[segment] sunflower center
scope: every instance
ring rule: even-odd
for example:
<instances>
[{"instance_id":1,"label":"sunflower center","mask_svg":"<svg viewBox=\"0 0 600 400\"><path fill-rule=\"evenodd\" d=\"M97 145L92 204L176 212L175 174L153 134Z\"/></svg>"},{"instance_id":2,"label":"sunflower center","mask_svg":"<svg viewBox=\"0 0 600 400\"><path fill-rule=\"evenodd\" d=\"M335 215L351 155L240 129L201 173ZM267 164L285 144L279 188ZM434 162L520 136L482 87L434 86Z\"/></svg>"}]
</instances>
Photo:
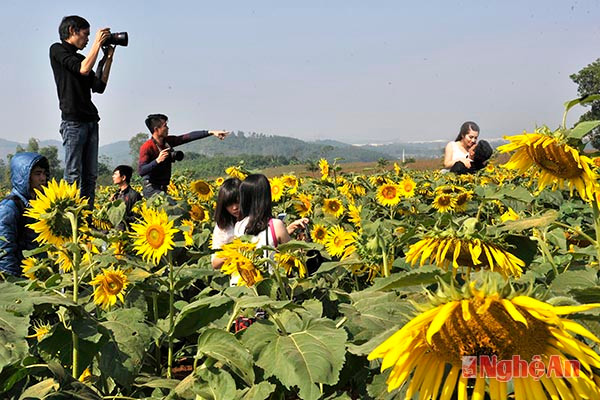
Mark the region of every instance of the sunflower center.
<instances>
[{"instance_id":1,"label":"sunflower center","mask_svg":"<svg viewBox=\"0 0 600 400\"><path fill-rule=\"evenodd\" d=\"M387 186L382 189L382 196L387 199L392 199L396 197L396 188L393 186Z\"/></svg>"},{"instance_id":2,"label":"sunflower center","mask_svg":"<svg viewBox=\"0 0 600 400\"><path fill-rule=\"evenodd\" d=\"M546 147L538 146L531 149L531 155L538 165L551 173L558 178L571 179L580 176L583 171L579 166L573 155L565 151L565 149L554 143Z\"/></svg>"},{"instance_id":3,"label":"sunflower center","mask_svg":"<svg viewBox=\"0 0 600 400\"><path fill-rule=\"evenodd\" d=\"M112 276L106 276L105 280L105 284L104 287L106 292L111 295L115 295L120 293L123 287L123 283L121 279L120 280L118 276L114 276L110 275Z\"/></svg>"},{"instance_id":4,"label":"sunflower center","mask_svg":"<svg viewBox=\"0 0 600 400\"><path fill-rule=\"evenodd\" d=\"M437 200L437 204L444 207L449 206L451 203L451 197L447 195L440 195Z\"/></svg>"},{"instance_id":5,"label":"sunflower center","mask_svg":"<svg viewBox=\"0 0 600 400\"><path fill-rule=\"evenodd\" d=\"M489 307L488 311L477 315L477 310L485 302L480 299L470 299L469 303L470 319L465 322L461 306L457 307L447 319L440 331L432 337L431 351L437 353L439 357L460 368L463 356L495 355L500 360L509 360L516 354L527 360L531 360L534 355L544 354L548 342L551 338L551 334L544 323L532 317L527 311L517 308L527 321L528 327L520 322L515 321L505 309L500 302L493 301ZM425 340L426 329L422 332L423 340Z\"/></svg>"},{"instance_id":6,"label":"sunflower center","mask_svg":"<svg viewBox=\"0 0 600 400\"><path fill-rule=\"evenodd\" d=\"M467 202L468 198L468 194L464 193L462 193L456 197L456 204L457 206L461 206L465 204Z\"/></svg>"},{"instance_id":7,"label":"sunflower center","mask_svg":"<svg viewBox=\"0 0 600 400\"><path fill-rule=\"evenodd\" d=\"M335 245L336 246L343 246L343 240L340 236L336 236L335 238L334 236L333 242Z\"/></svg>"},{"instance_id":8,"label":"sunflower center","mask_svg":"<svg viewBox=\"0 0 600 400\"><path fill-rule=\"evenodd\" d=\"M148 243L152 248L157 249L161 247L164 242L165 238L165 233L163 227L159 225L152 225L147 228L146 233L146 239Z\"/></svg>"},{"instance_id":9,"label":"sunflower center","mask_svg":"<svg viewBox=\"0 0 600 400\"><path fill-rule=\"evenodd\" d=\"M204 195L208 195L210 192L210 188L206 183L202 182L195 184L195 189L198 194Z\"/></svg>"}]
</instances>

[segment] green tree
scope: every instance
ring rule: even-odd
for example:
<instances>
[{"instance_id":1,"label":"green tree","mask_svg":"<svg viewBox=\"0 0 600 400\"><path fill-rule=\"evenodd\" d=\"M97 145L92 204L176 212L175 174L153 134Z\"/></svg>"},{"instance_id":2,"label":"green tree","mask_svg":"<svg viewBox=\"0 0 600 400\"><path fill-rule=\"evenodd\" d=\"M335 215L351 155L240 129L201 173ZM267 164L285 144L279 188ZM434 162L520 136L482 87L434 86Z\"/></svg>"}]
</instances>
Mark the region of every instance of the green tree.
<instances>
[{"instance_id":1,"label":"green tree","mask_svg":"<svg viewBox=\"0 0 600 400\"><path fill-rule=\"evenodd\" d=\"M570 75L570 77L578 86L578 94L581 96L596 94L600 94L600 59L597 60L585 67L575 74ZM592 108L581 116L578 122L593 120L600 120L600 100L598 100L584 105ZM592 147L600 150L600 126L590 133Z\"/></svg>"},{"instance_id":2,"label":"green tree","mask_svg":"<svg viewBox=\"0 0 600 400\"><path fill-rule=\"evenodd\" d=\"M132 167L137 168L139 157L140 148L144 142L148 141L148 133L140 132L131 138L129 141L130 154L132 158Z\"/></svg>"}]
</instances>

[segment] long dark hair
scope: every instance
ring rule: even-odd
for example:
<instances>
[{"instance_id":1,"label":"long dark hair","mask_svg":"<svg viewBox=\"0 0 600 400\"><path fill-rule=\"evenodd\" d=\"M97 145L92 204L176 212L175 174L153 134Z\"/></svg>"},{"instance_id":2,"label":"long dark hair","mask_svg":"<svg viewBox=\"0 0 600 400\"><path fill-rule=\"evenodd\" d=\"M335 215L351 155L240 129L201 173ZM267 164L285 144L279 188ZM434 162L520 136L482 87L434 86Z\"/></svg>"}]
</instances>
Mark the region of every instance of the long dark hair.
<instances>
[{"instance_id":1,"label":"long dark hair","mask_svg":"<svg viewBox=\"0 0 600 400\"><path fill-rule=\"evenodd\" d=\"M471 130L479 133L480 132L480 128L479 127L476 123L471 121L467 121L462 124L458 135L455 141L461 141L468 133Z\"/></svg>"},{"instance_id":2,"label":"long dark hair","mask_svg":"<svg viewBox=\"0 0 600 400\"><path fill-rule=\"evenodd\" d=\"M240 201L240 194L239 190L241 182L238 178L229 178L222 183L218 193L217 202L214 214L214 219L218 227L222 229L232 226L237 222L237 219L227 211L227 207Z\"/></svg>"},{"instance_id":3,"label":"long dark hair","mask_svg":"<svg viewBox=\"0 0 600 400\"><path fill-rule=\"evenodd\" d=\"M245 234L256 235L267 228L269 220L272 218L272 209L271 188L267 176L260 174L251 174L240 184L240 208L242 216L250 218L246 227Z\"/></svg>"}]
</instances>

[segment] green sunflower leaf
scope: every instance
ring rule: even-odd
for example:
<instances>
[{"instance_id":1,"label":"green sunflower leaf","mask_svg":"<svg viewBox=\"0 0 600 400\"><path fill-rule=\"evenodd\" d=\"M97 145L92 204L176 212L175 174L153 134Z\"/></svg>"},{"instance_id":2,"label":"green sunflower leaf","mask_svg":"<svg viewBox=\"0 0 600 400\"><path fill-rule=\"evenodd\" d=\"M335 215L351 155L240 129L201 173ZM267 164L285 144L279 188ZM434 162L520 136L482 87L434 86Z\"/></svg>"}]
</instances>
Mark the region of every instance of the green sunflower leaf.
<instances>
[{"instance_id":1,"label":"green sunflower leaf","mask_svg":"<svg viewBox=\"0 0 600 400\"><path fill-rule=\"evenodd\" d=\"M285 333L279 332L274 324L270 321L260 321L247 328L243 336L243 340L248 348L257 356L256 364L264 370L265 378L275 377L288 388L298 387L300 398L309 400L321 398L321 393L318 384L332 385L337 383L345 358L346 332L342 329L337 329L333 321L326 319L312 319L304 323L303 329L298 331Z\"/></svg>"},{"instance_id":2,"label":"green sunflower leaf","mask_svg":"<svg viewBox=\"0 0 600 400\"><path fill-rule=\"evenodd\" d=\"M0 372L4 368L23 359L28 353L29 347L25 338L26 337L30 321L30 315L33 311L33 303L31 294L18 286L8 282L0 282Z\"/></svg>"},{"instance_id":3,"label":"green sunflower leaf","mask_svg":"<svg viewBox=\"0 0 600 400\"><path fill-rule=\"evenodd\" d=\"M198 339L197 353L196 358L200 358L203 356L209 356L227 365L232 371L246 382L249 386L253 385L255 377L253 367L254 364L251 356L247 349L243 347L236 337L232 334L218 329L209 329L204 331Z\"/></svg>"}]
</instances>

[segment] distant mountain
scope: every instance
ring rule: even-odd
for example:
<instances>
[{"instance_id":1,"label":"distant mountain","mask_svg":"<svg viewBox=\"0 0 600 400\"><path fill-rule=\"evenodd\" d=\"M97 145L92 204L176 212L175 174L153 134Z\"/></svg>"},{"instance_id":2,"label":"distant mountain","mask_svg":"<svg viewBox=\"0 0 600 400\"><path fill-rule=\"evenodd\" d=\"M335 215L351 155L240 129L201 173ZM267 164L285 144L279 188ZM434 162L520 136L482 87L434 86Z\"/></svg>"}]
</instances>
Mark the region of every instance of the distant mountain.
<instances>
[{"instance_id":1,"label":"distant mountain","mask_svg":"<svg viewBox=\"0 0 600 400\"><path fill-rule=\"evenodd\" d=\"M287 158L295 158L300 161L341 158L345 161L351 162L358 161L375 161L381 158L392 159L413 158L418 159L442 157L447 141L441 140L413 142L398 142L367 144L350 144L334 140L321 140L309 142L294 138L256 133L245 133L238 130L222 142L214 138L209 138L189 143L178 147L181 151L197 153L208 156L237 156L244 155L283 156ZM99 147L99 156L111 166L131 163L131 158L128 139L104 145ZM6 160L6 156L14 153L18 145L26 147L26 143L0 139L0 157ZM62 142L58 140L42 140L40 146L57 146L60 160L63 156ZM504 139L488 139L493 148L505 143Z\"/></svg>"}]
</instances>

